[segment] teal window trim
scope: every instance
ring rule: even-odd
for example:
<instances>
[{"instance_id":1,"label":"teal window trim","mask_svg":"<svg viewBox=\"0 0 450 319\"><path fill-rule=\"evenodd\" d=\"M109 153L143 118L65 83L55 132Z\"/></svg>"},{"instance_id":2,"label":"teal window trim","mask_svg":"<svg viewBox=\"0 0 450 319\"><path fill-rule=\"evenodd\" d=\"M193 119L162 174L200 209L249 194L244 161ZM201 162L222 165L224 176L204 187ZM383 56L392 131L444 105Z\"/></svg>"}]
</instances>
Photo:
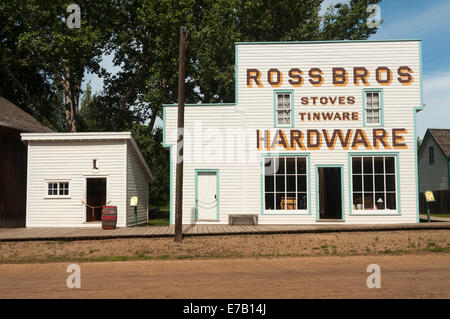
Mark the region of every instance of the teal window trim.
<instances>
[{"instance_id":1,"label":"teal window trim","mask_svg":"<svg viewBox=\"0 0 450 319\"><path fill-rule=\"evenodd\" d=\"M401 209L400 186L400 175L399 152L348 152L348 176L349 208L349 215L352 216L401 216ZM353 205L353 198L352 175L352 163L351 158L354 156L358 157L369 156L394 156L396 164L395 163L396 175L396 205L397 209L391 212L388 210L384 210L379 213L375 211L368 213L366 211L362 213L354 213L352 205Z\"/></svg>"},{"instance_id":2,"label":"teal window trim","mask_svg":"<svg viewBox=\"0 0 450 319\"><path fill-rule=\"evenodd\" d=\"M216 215L216 220L218 221L220 220L219 211L220 202L219 183L219 169L195 169L195 221L199 220L198 219L198 173L203 172L215 172L217 180L216 181L216 193L217 199L216 197L217 202Z\"/></svg>"},{"instance_id":3,"label":"teal window trim","mask_svg":"<svg viewBox=\"0 0 450 319\"><path fill-rule=\"evenodd\" d=\"M269 216L288 216L293 215L297 216L302 215L311 215L311 195L310 158L310 153L288 153L270 152L265 153L261 153L260 156L260 215ZM294 210L298 213L287 213L283 212L273 213L265 213L264 183L264 157L277 156L281 157L296 156L305 157L307 164L306 170L307 176L307 210Z\"/></svg>"},{"instance_id":4,"label":"teal window trim","mask_svg":"<svg viewBox=\"0 0 450 319\"><path fill-rule=\"evenodd\" d=\"M273 116L274 122L274 128L278 128L276 127L282 128L291 127L292 129L295 125L295 115L294 94L294 90L292 89L288 89L290 90L274 90L273 97L273 110L274 118ZM291 118L290 122L292 122L288 125L278 125L277 116L277 95L280 94L284 94L282 93L288 94L286 93L290 94L291 112Z\"/></svg>"},{"instance_id":5,"label":"teal window trim","mask_svg":"<svg viewBox=\"0 0 450 319\"><path fill-rule=\"evenodd\" d=\"M323 167L334 168L340 168L341 170L341 218L344 222L345 220L345 206L344 185L344 165L342 164L316 164L315 167L315 202L316 210L315 208L316 214L316 221L320 221L319 202L319 180L318 169Z\"/></svg>"},{"instance_id":6,"label":"teal window trim","mask_svg":"<svg viewBox=\"0 0 450 319\"><path fill-rule=\"evenodd\" d=\"M383 127L384 125L384 99L383 88L364 88L362 91L362 98L363 104L362 102L363 120L363 126L366 127ZM378 92L380 95L380 123L378 124L370 124L366 123L366 93L368 93L369 92Z\"/></svg>"}]
</instances>

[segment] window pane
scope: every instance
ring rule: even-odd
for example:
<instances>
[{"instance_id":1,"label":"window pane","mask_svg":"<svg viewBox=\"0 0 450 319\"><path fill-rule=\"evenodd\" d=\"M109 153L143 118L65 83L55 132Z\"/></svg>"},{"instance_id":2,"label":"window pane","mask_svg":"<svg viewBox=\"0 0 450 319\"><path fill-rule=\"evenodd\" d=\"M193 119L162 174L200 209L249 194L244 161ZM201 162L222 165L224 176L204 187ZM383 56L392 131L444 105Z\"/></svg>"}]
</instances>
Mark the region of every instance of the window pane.
<instances>
[{"instance_id":1,"label":"window pane","mask_svg":"<svg viewBox=\"0 0 450 319\"><path fill-rule=\"evenodd\" d=\"M352 160L352 172L355 174L360 174L361 172L361 157L353 157Z\"/></svg>"},{"instance_id":2,"label":"window pane","mask_svg":"<svg viewBox=\"0 0 450 319\"><path fill-rule=\"evenodd\" d=\"M385 157L385 172L388 173L395 173L395 162L394 157Z\"/></svg>"},{"instance_id":3,"label":"window pane","mask_svg":"<svg viewBox=\"0 0 450 319\"><path fill-rule=\"evenodd\" d=\"M272 193L266 193L265 196L265 209L273 210L274 208L274 194Z\"/></svg>"},{"instance_id":4,"label":"window pane","mask_svg":"<svg viewBox=\"0 0 450 319\"><path fill-rule=\"evenodd\" d=\"M306 181L306 175L301 175L297 176L297 191L302 192L306 192L307 188Z\"/></svg>"},{"instance_id":5,"label":"window pane","mask_svg":"<svg viewBox=\"0 0 450 319\"><path fill-rule=\"evenodd\" d=\"M268 192L273 192L274 190L274 176L265 176L265 191Z\"/></svg>"},{"instance_id":6,"label":"window pane","mask_svg":"<svg viewBox=\"0 0 450 319\"><path fill-rule=\"evenodd\" d=\"M278 169L276 171L277 174L284 174L285 172L285 158L277 158L278 162Z\"/></svg>"},{"instance_id":7,"label":"window pane","mask_svg":"<svg viewBox=\"0 0 450 319\"><path fill-rule=\"evenodd\" d=\"M290 210L294 210L297 209L297 205L296 200L297 202L296 194L294 193L288 193L286 199L285 197L286 205L286 209Z\"/></svg>"},{"instance_id":8,"label":"window pane","mask_svg":"<svg viewBox=\"0 0 450 319\"><path fill-rule=\"evenodd\" d=\"M362 200L362 193L353 193L353 208L358 210L363 209Z\"/></svg>"},{"instance_id":9,"label":"window pane","mask_svg":"<svg viewBox=\"0 0 450 319\"><path fill-rule=\"evenodd\" d=\"M386 191L395 191L395 175L386 175Z\"/></svg>"},{"instance_id":10,"label":"window pane","mask_svg":"<svg viewBox=\"0 0 450 319\"><path fill-rule=\"evenodd\" d=\"M375 157L374 159L374 163L375 173L384 173L384 158L382 157Z\"/></svg>"},{"instance_id":11,"label":"window pane","mask_svg":"<svg viewBox=\"0 0 450 319\"><path fill-rule=\"evenodd\" d=\"M384 210L385 208L385 202L384 193L376 193L375 196L376 204L376 208L380 210Z\"/></svg>"},{"instance_id":12,"label":"window pane","mask_svg":"<svg viewBox=\"0 0 450 319\"><path fill-rule=\"evenodd\" d=\"M276 163L275 159L271 158L265 158L264 161L264 165L265 175L273 175L276 167Z\"/></svg>"},{"instance_id":13,"label":"window pane","mask_svg":"<svg viewBox=\"0 0 450 319\"><path fill-rule=\"evenodd\" d=\"M285 209L285 201L283 201L283 207L282 204L282 198L286 197L285 196L285 193L276 193L276 208L277 210L284 209Z\"/></svg>"},{"instance_id":14,"label":"window pane","mask_svg":"<svg viewBox=\"0 0 450 319\"><path fill-rule=\"evenodd\" d=\"M307 209L307 194L305 193L298 193L297 196L297 205L298 209Z\"/></svg>"},{"instance_id":15,"label":"window pane","mask_svg":"<svg viewBox=\"0 0 450 319\"><path fill-rule=\"evenodd\" d=\"M396 194L394 193L387 193L386 196L386 208L389 209L395 210L396 208Z\"/></svg>"},{"instance_id":16,"label":"window pane","mask_svg":"<svg viewBox=\"0 0 450 319\"><path fill-rule=\"evenodd\" d=\"M373 175L364 175L364 191L372 191L373 189Z\"/></svg>"},{"instance_id":17,"label":"window pane","mask_svg":"<svg viewBox=\"0 0 450 319\"><path fill-rule=\"evenodd\" d=\"M352 182L353 191L362 191L362 176L360 175L353 175L353 184Z\"/></svg>"},{"instance_id":18,"label":"window pane","mask_svg":"<svg viewBox=\"0 0 450 319\"><path fill-rule=\"evenodd\" d=\"M290 192L296 192L296 176L292 175L294 176L287 175L289 176L286 176L287 180L287 191Z\"/></svg>"},{"instance_id":19,"label":"window pane","mask_svg":"<svg viewBox=\"0 0 450 319\"><path fill-rule=\"evenodd\" d=\"M284 175L282 176L276 176L276 191L279 192L284 192L285 190L285 177Z\"/></svg>"},{"instance_id":20,"label":"window pane","mask_svg":"<svg viewBox=\"0 0 450 319\"><path fill-rule=\"evenodd\" d=\"M373 193L364 193L364 209L367 210L372 210L374 205L374 202Z\"/></svg>"},{"instance_id":21,"label":"window pane","mask_svg":"<svg viewBox=\"0 0 450 319\"><path fill-rule=\"evenodd\" d=\"M378 191L384 191L384 175L375 175L375 190Z\"/></svg>"},{"instance_id":22,"label":"window pane","mask_svg":"<svg viewBox=\"0 0 450 319\"><path fill-rule=\"evenodd\" d=\"M372 173L373 167L372 161L372 157L364 157L363 160L363 169L364 173Z\"/></svg>"},{"instance_id":23,"label":"window pane","mask_svg":"<svg viewBox=\"0 0 450 319\"><path fill-rule=\"evenodd\" d=\"M306 159L304 158L297 158L297 174L306 174Z\"/></svg>"},{"instance_id":24,"label":"window pane","mask_svg":"<svg viewBox=\"0 0 450 319\"><path fill-rule=\"evenodd\" d=\"M289 157L287 158L286 159L286 170L287 174L294 174L296 173L295 164L295 158Z\"/></svg>"}]
</instances>

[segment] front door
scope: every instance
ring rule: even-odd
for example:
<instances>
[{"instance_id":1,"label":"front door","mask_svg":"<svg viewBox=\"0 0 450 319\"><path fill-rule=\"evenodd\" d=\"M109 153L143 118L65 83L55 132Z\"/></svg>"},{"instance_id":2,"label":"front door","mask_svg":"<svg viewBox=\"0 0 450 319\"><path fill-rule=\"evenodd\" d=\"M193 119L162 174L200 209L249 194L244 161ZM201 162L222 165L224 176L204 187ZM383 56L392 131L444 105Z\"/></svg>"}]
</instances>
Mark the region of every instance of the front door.
<instances>
[{"instance_id":1,"label":"front door","mask_svg":"<svg viewBox=\"0 0 450 319\"><path fill-rule=\"evenodd\" d=\"M106 204L106 187L107 183L106 178L86 178L86 221L89 222L96 221L100 221L102 212L102 206Z\"/></svg>"},{"instance_id":2,"label":"front door","mask_svg":"<svg viewBox=\"0 0 450 319\"><path fill-rule=\"evenodd\" d=\"M319 183L319 219L342 219L342 201L341 176L342 172L340 167L318 167Z\"/></svg>"},{"instance_id":3,"label":"front door","mask_svg":"<svg viewBox=\"0 0 450 319\"><path fill-rule=\"evenodd\" d=\"M217 171L197 171L197 186L196 200L197 216L197 220L217 220L218 207L219 203L218 190L217 184L218 182Z\"/></svg>"}]
</instances>

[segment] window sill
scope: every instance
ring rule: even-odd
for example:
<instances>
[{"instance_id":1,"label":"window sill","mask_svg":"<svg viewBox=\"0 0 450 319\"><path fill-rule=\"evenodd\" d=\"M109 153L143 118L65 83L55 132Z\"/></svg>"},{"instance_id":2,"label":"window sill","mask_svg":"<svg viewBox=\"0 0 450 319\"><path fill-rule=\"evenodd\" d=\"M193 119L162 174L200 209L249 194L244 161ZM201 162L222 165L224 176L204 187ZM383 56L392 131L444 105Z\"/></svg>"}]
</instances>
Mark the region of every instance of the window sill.
<instances>
[{"instance_id":1,"label":"window sill","mask_svg":"<svg viewBox=\"0 0 450 319\"><path fill-rule=\"evenodd\" d=\"M71 196L44 196L44 199L71 199Z\"/></svg>"}]
</instances>

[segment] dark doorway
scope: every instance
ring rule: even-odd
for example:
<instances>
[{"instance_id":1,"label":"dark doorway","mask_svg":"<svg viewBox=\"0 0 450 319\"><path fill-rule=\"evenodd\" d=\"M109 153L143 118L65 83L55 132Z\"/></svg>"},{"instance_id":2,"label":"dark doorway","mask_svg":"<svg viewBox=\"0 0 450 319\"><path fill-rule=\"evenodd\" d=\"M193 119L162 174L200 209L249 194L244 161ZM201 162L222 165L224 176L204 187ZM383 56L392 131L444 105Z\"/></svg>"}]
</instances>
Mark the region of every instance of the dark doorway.
<instances>
[{"instance_id":1,"label":"dark doorway","mask_svg":"<svg viewBox=\"0 0 450 319\"><path fill-rule=\"evenodd\" d=\"M87 178L86 182L87 186L86 191L86 204L87 202L86 211L86 221L88 222L97 221L101 221L102 206L106 204L106 178Z\"/></svg>"},{"instance_id":2,"label":"dark doorway","mask_svg":"<svg viewBox=\"0 0 450 319\"><path fill-rule=\"evenodd\" d=\"M342 219L342 200L341 177L341 167L318 167L319 179L319 219Z\"/></svg>"}]
</instances>

